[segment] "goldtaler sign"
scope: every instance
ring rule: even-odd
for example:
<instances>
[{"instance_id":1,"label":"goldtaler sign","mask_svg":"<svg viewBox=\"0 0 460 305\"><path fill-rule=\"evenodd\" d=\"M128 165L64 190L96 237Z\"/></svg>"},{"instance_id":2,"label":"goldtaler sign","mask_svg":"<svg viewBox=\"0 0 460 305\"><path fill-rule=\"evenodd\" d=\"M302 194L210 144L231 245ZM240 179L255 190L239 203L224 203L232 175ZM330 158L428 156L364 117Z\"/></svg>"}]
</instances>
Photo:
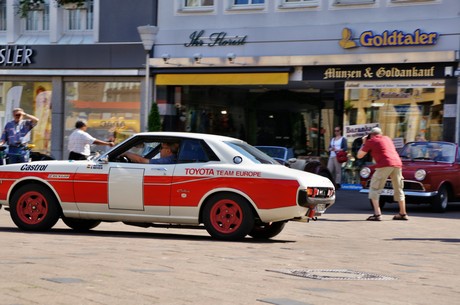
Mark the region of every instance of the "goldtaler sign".
<instances>
[{"instance_id":1,"label":"goldtaler sign","mask_svg":"<svg viewBox=\"0 0 460 305\"><path fill-rule=\"evenodd\" d=\"M402 31L395 30L391 32L386 30L379 34L376 34L372 31L365 31L360 34L358 41L358 44L353 38L351 29L345 27L342 31L342 38L339 42L339 44L342 48L347 49L359 47L390 47L415 46L436 45L439 34L435 32L426 33L418 29L411 33L405 33Z\"/></svg>"}]
</instances>

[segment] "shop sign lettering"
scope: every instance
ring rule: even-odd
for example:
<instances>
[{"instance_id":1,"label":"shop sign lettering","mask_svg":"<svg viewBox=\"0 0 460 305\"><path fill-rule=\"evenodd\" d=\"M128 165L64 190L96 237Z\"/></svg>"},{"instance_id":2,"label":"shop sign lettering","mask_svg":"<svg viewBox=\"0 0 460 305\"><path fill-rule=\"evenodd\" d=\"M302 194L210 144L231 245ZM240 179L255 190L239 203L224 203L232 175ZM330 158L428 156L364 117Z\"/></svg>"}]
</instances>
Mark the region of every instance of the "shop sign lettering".
<instances>
[{"instance_id":1,"label":"shop sign lettering","mask_svg":"<svg viewBox=\"0 0 460 305\"><path fill-rule=\"evenodd\" d=\"M31 165L33 164L26 164L22 166L21 166L20 170L23 171L45 171L48 165L37 164Z\"/></svg>"},{"instance_id":2,"label":"shop sign lettering","mask_svg":"<svg viewBox=\"0 0 460 305\"><path fill-rule=\"evenodd\" d=\"M347 49L355 48L359 46L366 47L394 47L417 46L427 46L436 44L439 36L438 32L432 32L428 33L422 32L419 28L412 33L405 33L402 31L395 30L391 32L386 30L379 34L375 34L372 30L362 32L359 37L359 45L352 37L352 30L348 28L344 28L342 31L342 38L339 42L339 44L342 48Z\"/></svg>"},{"instance_id":3,"label":"shop sign lettering","mask_svg":"<svg viewBox=\"0 0 460 305\"><path fill-rule=\"evenodd\" d=\"M419 28L412 33L404 33L401 31L394 31L390 33L389 31L385 31L381 34L375 34L371 31L366 31L361 34L359 39L361 46L366 47L381 47L404 46L414 46L433 45L437 43L438 33L434 32L430 33L423 33Z\"/></svg>"},{"instance_id":4,"label":"shop sign lettering","mask_svg":"<svg viewBox=\"0 0 460 305\"><path fill-rule=\"evenodd\" d=\"M7 66L22 66L27 65L32 63L31 57L32 57L34 53L32 49L27 47L15 46L0 46L0 65Z\"/></svg>"},{"instance_id":5,"label":"shop sign lettering","mask_svg":"<svg viewBox=\"0 0 460 305\"><path fill-rule=\"evenodd\" d=\"M227 36L227 32L216 32L209 35L209 37L205 37L203 36L206 31L202 30L200 31L194 31L189 37L190 41L184 44L185 47L201 47L206 46L210 47L219 46L240 46L246 44L247 35L243 36Z\"/></svg>"},{"instance_id":6,"label":"shop sign lettering","mask_svg":"<svg viewBox=\"0 0 460 305\"><path fill-rule=\"evenodd\" d=\"M192 176L225 176L248 177L260 177L262 176L261 172L256 171L234 170L222 170L218 169L200 168L186 168L185 171L185 175Z\"/></svg>"},{"instance_id":7,"label":"shop sign lettering","mask_svg":"<svg viewBox=\"0 0 460 305\"><path fill-rule=\"evenodd\" d=\"M400 78L429 77L435 77L435 67L433 66L426 68L418 68L414 66L406 69L393 67L376 67L378 68L368 67L356 69L350 69L334 68L332 67L325 70L323 75L323 79L342 79L346 80L355 79L373 79L392 78L396 79Z\"/></svg>"}]
</instances>

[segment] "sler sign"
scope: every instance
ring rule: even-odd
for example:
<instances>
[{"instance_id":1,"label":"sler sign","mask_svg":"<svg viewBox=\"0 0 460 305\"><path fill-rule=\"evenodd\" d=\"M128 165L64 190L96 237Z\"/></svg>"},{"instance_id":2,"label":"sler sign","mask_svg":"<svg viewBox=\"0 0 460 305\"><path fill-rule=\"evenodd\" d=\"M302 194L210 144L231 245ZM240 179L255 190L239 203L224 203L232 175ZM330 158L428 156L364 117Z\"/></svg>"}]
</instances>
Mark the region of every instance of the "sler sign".
<instances>
[{"instance_id":1,"label":"sler sign","mask_svg":"<svg viewBox=\"0 0 460 305\"><path fill-rule=\"evenodd\" d=\"M19 46L0 46L0 65L5 66L22 66L27 65L32 63L31 57L32 57L34 53L32 49L24 46L23 47Z\"/></svg>"}]
</instances>

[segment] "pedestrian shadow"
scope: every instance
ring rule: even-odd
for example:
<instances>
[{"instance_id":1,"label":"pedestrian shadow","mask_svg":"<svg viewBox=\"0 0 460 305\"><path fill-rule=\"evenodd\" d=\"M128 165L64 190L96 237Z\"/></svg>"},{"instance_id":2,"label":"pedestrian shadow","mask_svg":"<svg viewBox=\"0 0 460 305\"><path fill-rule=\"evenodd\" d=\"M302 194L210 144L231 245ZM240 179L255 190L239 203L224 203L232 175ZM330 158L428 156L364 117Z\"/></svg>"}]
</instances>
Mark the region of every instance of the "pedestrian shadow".
<instances>
[{"instance_id":1,"label":"pedestrian shadow","mask_svg":"<svg viewBox=\"0 0 460 305\"><path fill-rule=\"evenodd\" d=\"M433 241L449 243L460 243L460 239L458 238L394 238L389 240L398 241Z\"/></svg>"}]
</instances>

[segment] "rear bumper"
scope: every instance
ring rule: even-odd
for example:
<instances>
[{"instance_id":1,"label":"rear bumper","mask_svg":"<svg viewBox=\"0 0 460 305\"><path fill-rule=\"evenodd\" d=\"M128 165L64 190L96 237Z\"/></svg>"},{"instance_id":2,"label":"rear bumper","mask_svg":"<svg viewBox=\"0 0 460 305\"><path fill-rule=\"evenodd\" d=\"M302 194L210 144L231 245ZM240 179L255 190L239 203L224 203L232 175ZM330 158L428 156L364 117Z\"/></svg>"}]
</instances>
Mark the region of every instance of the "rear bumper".
<instances>
[{"instance_id":1,"label":"rear bumper","mask_svg":"<svg viewBox=\"0 0 460 305\"><path fill-rule=\"evenodd\" d=\"M405 197L422 198L430 198L435 196L439 193L436 191L429 192L423 191L416 191L404 190ZM368 194L369 193L369 189L362 189L361 188L360 193L364 193ZM391 196L385 195L385 197L393 197Z\"/></svg>"}]
</instances>

